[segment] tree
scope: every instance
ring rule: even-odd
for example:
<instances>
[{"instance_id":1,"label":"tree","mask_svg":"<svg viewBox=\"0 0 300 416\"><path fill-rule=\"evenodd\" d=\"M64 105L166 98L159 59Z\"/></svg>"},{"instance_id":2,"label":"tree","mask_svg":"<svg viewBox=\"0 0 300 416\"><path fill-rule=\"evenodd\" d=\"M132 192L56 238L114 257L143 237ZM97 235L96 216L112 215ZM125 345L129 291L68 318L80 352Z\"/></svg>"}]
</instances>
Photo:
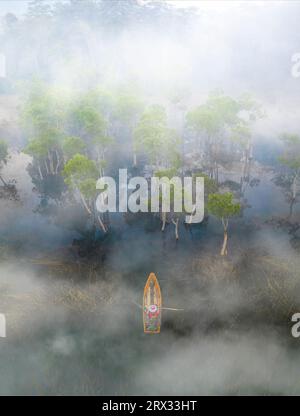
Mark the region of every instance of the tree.
<instances>
[{"instance_id":1,"label":"tree","mask_svg":"<svg viewBox=\"0 0 300 416\"><path fill-rule=\"evenodd\" d=\"M47 150L46 148L40 139L32 139L28 144L23 151L23 152L28 154L34 158L35 158L37 165L37 169L39 174L40 180L43 180L44 178L41 165L43 161L45 162L46 170L49 171L47 163L45 159L47 156Z\"/></svg>"},{"instance_id":2,"label":"tree","mask_svg":"<svg viewBox=\"0 0 300 416\"><path fill-rule=\"evenodd\" d=\"M111 137L104 134L97 136L93 139L92 143L95 149L98 171L99 169L100 176L104 176L104 168L106 167L107 163L105 156L106 153L110 145L114 144L114 139Z\"/></svg>"},{"instance_id":3,"label":"tree","mask_svg":"<svg viewBox=\"0 0 300 416\"><path fill-rule=\"evenodd\" d=\"M61 135L56 129L48 128L38 136L29 141L28 145L25 147L24 152L32 156L35 160L39 174L41 180L43 180L45 175L57 175L61 166L60 149ZM45 172L43 175L43 169Z\"/></svg>"},{"instance_id":4,"label":"tree","mask_svg":"<svg viewBox=\"0 0 300 416\"><path fill-rule=\"evenodd\" d=\"M66 162L70 159L76 154L81 154L85 153L86 149L86 145L84 141L79 137L73 136L67 136L69 137L65 137L62 144L62 148L65 162Z\"/></svg>"},{"instance_id":5,"label":"tree","mask_svg":"<svg viewBox=\"0 0 300 416\"><path fill-rule=\"evenodd\" d=\"M186 87L181 84L174 84L167 92L167 97L169 102L169 106L170 120L172 124L176 130L182 138L180 147L181 159L184 165L185 153L184 139L185 129L185 121L187 109L187 100L189 96L190 92Z\"/></svg>"},{"instance_id":6,"label":"tree","mask_svg":"<svg viewBox=\"0 0 300 416\"><path fill-rule=\"evenodd\" d=\"M162 183L165 178L167 181L167 187L170 183L170 195L168 193L163 193L161 188L159 189L160 211L162 226L161 231L164 231L167 223L172 223L175 227L175 236L176 240L179 240L179 225L181 220L185 218L186 214L193 214L185 212L185 205L184 203L186 198L191 201L195 200L195 193L193 194L190 189L186 189L183 182L179 177L177 168L171 168L164 170L156 171L155 176L159 178ZM170 197L170 205L168 211L164 210L164 204L169 197ZM203 176L199 174L194 176L193 175L194 183L197 176ZM171 182L171 179L175 177L176 179ZM195 209L195 204L194 206L192 202L193 210ZM211 179L207 178L210 183Z\"/></svg>"},{"instance_id":7,"label":"tree","mask_svg":"<svg viewBox=\"0 0 300 416\"><path fill-rule=\"evenodd\" d=\"M202 172L196 172L193 174L193 178L194 180L198 177L202 177L204 180L204 194L205 208L207 212L206 204L207 206L208 199L210 194L218 192L218 185L215 181L215 180L211 178L207 175Z\"/></svg>"},{"instance_id":8,"label":"tree","mask_svg":"<svg viewBox=\"0 0 300 416\"><path fill-rule=\"evenodd\" d=\"M228 129L238 123L238 118L239 106L238 102L230 97L225 95L221 92L218 91L210 94L205 104L201 105L187 113L186 119L188 128L192 130L196 135L200 152L202 154L202 158L211 178L218 182L218 167L222 149L222 137ZM201 135L204 134L204 140L201 140ZM208 166L206 166L206 161L208 161Z\"/></svg>"},{"instance_id":9,"label":"tree","mask_svg":"<svg viewBox=\"0 0 300 416\"><path fill-rule=\"evenodd\" d=\"M283 165L288 169L288 182L290 189L288 196L290 203L290 212L289 217L291 217L293 213L293 207L296 201L298 192L298 186L300 170L300 137L295 134L283 134L281 138L284 145L284 149L282 154L279 158L279 162Z\"/></svg>"},{"instance_id":10,"label":"tree","mask_svg":"<svg viewBox=\"0 0 300 416\"><path fill-rule=\"evenodd\" d=\"M175 199L182 201L183 196L182 193L182 189L179 193L175 191L175 186L170 186L170 209L168 213L163 209L165 201L163 192L159 189L160 210L161 216L162 226L161 231L164 232L167 221L172 222L175 226L175 237L177 241L179 238L178 230L179 220L179 213L175 213L174 208L174 203ZM166 178L170 181L176 174L176 169L171 169L161 170L155 172L155 176L161 179Z\"/></svg>"},{"instance_id":11,"label":"tree","mask_svg":"<svg viewBox=\"0 0 300 416\"><path fill-rule=\"evenodd\" d=\"M142 115L138 123L134 132L134 147L136 152L142 152L147 155L150 164L154 165L156 169L167 168L178 168L180 164L179 149L180 140L175 131L167 127L167 116L164 108L158 105L152 105Z\"/></svg>"},{"instance_id":12,"label":"tree","mask_svg":"<svg viewBox=\"0 0 300 416\"><path fill-rule=\"evenodd\" d=\"M79 98L78 100L73 106L71 110L70 116L73 127L75 129L79 136L87 140L91 139L98 135L104 133L106 126L106 122L104 118L100 112L95 105L94 101L94 97L89 94Z\"/></svg>"},{"instance_id":13,"label":"tree","mask_svg":"<svg viewBox=\"0 0 300 416\"><path fill-rule=\"evenodd\" d=\"M229 193L220 194L219 192L215 194L210 194L208 197L208 205L207 203L208 212L220 219L222 223L224 231L224 238L222 248L220 253L222 256L227 255L228 229L229 221L230 218L239 214L241 209L240 203L234 203L233 198L233 194Z\"/></svg>"},{"instance_id":14,"label":"tree","mask_svg":"<svg viewBox=\"0 0 300 416\"><path fill-rule=\"evenodd\" d=\"M63 175L65 179L65 182L73 193L79 195L81 202L87 213L87 214L93 218L95 225L96 218L101 228L106 233L107 229L100 217L96 212L95 205L95 199L97 195L96 184L97 180L99 177L98 170L94 161L83 155L77 154L65 164L63 171Z\"/></svg>"},{"instance_id":15,"label":"tree","mask_svg":"<svg viewBox=\"0 0 300 416\"><path fill-rule=\"evenodd\" d=\"M96 160L100 175L104 174L103 169L105 165L105 154L110 146L113 142L113 140L107 133L108 123L101 111L100 111L102 95L97 90L93 90L81 96L78 100L72 107L69 116L71 123L71 129L73 133L84 141L87 149ZM76 145L73 139L73 145ZM77 140L77 146L80 144Z\"/></svg>"},{"instance_id":16,"label":"tree","mask_svg":"<svg viewBox=\"0 0 300 416\"><path fill-rule=\"evenodd\" d=\"M251 162L253 158L253 147L251 129L252 125L259 119L265 117L265 114L261 107L254 99L250 94L244 92L237 101L239 106L238 121L232 128L231 138L233 142L237 144L241 150L243 155L243 170L241 178L241 193L244 193L243 185L249 183L251 166Z\"/></svg>"},{"instance_id":17,"label":"tree","mask_svg":"<svg viewBox=\"0 0 300 416\"><path fill-rule=\"evenodd\" d=\"M63 138L65 134L64 132L66 112L65 108L66 102L65 96L59 91L48 87L40 81L33 81L30 85L26 96L22 114L22 119L28 136L32 138L24 151L32 156L36 159L36 166L41 180L47 175L57 175L62 167L61 144Z\"/></svg>"},{"instance_id":18,"label":"tree","mask_svg":"<svg viewBox=\"0 0 300 416\"><path fill-rule=\"evenodd\" d=\"M139 96L137 91L135 91L134 86L126 86L119 90L114 98L114 108L113 112L112 117L120 123L127 133L131 141L132 148L133 152L133 166L137 166L137 150L135 146L133 137L135 128L139 117L143 109L144 104Z\"/></svg>"}]
</instances>

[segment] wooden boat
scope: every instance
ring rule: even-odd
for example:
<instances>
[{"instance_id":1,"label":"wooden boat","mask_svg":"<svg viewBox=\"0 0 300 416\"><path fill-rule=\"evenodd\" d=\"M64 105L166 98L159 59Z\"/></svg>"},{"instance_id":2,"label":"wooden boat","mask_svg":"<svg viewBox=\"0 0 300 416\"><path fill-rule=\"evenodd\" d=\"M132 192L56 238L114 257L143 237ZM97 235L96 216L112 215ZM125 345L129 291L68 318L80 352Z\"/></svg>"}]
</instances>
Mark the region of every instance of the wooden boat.
<instances>
[{"instance_id":1,"label":"wooden boat","mask_svg":"<svg viewBox=\"0 0 300 416\"><path fill-rule=\"evenodd\" d=\"M161 292L159 284L157 279L154 273L150 273L144 289L143 306L143 313L144 333L160 333L161 323L162 301Z\"/></svg>"}]
</instances>

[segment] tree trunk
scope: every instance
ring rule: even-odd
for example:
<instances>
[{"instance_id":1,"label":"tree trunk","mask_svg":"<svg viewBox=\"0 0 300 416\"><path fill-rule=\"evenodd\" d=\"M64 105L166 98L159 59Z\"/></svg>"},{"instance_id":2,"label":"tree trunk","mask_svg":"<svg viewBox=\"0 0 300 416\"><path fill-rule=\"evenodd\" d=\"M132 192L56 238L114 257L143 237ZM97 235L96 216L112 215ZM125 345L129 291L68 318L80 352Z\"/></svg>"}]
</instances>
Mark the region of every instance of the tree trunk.
<instances>
[{"instance_id":1,"label":"tree trunk","mask_svg":"<svg viewBox=\"0 0 300 416\"><path fill-rule=\"evenodd\" d=\"M0 179L4 186L7 187L8 187L8 185L1 175L0 174Z\"/></svg>"},{"instance_id":2,"label":"tree trunk","mask_svg":"<svg viewBox=\"0 0 300 416\"><path fill-rule=\"evenodd\" d=\"M48 151L48 157L49 161L50 173L54 175L55 174L54 170L54 166L53 159L52 155L50 151Z\"/></svg>"},{"instance_id":3,"label":"tree trunk","mask_svg":"<svg viewBox=\"0 0 300 416\"><path fill-rule=\"evenodd\" d=\"M58 174L58 169L60 165L60 160L59 153L56 149L55 151L57 164L56 163L55 174Z\"/></svg>"},{"instance_id":4,"label":"tree trunk","mask_svg":"<svg viewBox=\"0 0 300 416\"><path fill-rule=\"evenodd\" d=\"M162 214L162 227L161 231L163 232L165 230L166 220L167 215L164 211Z\"/></svg>"},{"instance_id":5,"label":"tree trunk","mask_svg":"<svg viewBox=\"0 0 300 416\"><path fill-rule=\"evenodd\" d=\"M47 160L44 161L44 162L47 174L49 174L49 170L47 162Z\"/></svg>"},{"instance_id":6,"label":"tree trunk","mask_svg":"<svg viewBox=\"0 0 300 416\"><path fill-rule=\"evenodd\" d=\"M220 255L223 256L227 255L227 251L228 235L227 231L228 229L228 219L226 219L222 218L222 222L224 231L224 236L223 243Z\"/></svg>"},{"instance_id":7,"label":"tree trunk","mask_svg":"<svg viewBox=\"0 0 300 416\"><path fill-rule=\"evenodd\" d=\"M83 205L87 211L89 215L92 215L92 213L89 207L88 206L88 205L84 197L81 192L79 192Z\"/></svg>"},{"instance_id":8,"label":"tree trunk","mask_svg":"<svg viewBox=\"0 0 300 416\"><path fill-rule=\"evenodd\" d=\"M292 185L292 199L295 200L297 195L297 183L298 175L298 171L297 171L294 177Z\"/></svg>"},{"instance_id":9,"label":"tree trunk","mask_svg":"<svg viewBox=\"0 0 300 416\"><path fill-rule=\"evenodd\" d=\"M246 177L247 167L248 162L248 158L247 149L244 154L244 158L243 173L243 181L244 181Z\"/></svg>"},{"instance_id":10,"label":"tree trunk","mask_svg":"<svg viewBox=\"0 0 300 416\"><path fill-rule=\"evenodd\" d=\"M136 152L134 152L133 157L133 166L136 167L137 165L137 156Z\"/></svg>"},{"instance_id":11,"label":"tree trunk","mask_svg":"<svg viewBox=\"0 0 300 416\"><path fill-rule=\"evenodd\" d=\"M41 169L40 163L38 161L38 170L40 177L41 180L45 179L43 177L43 175Z\"/></svg>"},{"instance_id":12,"label":"tree trunk","mask_svg":"<svg viewBox=\"0 0 300 416\"><path fill-rule=\"evenodd\" d=\"M224 237L223 244L220 255L223 256L227 255L227 248L228 236L227 231L224 231Z\"/></svg>"},{"instance_id":13,"label":"tree trunk","mask_svg":"<svg viewBox=\"0 0 300 416\"><path fill-rule=\"evenodd\" d=\"M295 202L296 202L295 199L292 199L290 205L289 214L287 218L287 219L291 219L293 215L293 210Z\"/></svg>"},{"instance_id":14,"label":"tree trunk","mask_svg":"<svg viewBox=\"0 0 300 416\"><path fill-rule=\"evenodd\" d=\"M216 160L214 162L214 179L217 184L218 184L219 180L219 175L218 177L219 173L218 164Z\"/></svg>"},{"instance_id":15,"label":"tree trunk","mask_svg":"<svg viewBox=\"0 0 300 416\"><path fill-rule=\"evenodd\" d=\"M179 235L178 228L179 222L179 218L175 219L177 220L172 220L172 221L175 226L175 236L176 240L179 240Z\"/></svg>"},{"instance_id":16,"label":"tree trunk","mask_svg":"<svg viewBox=\"0 0 300 416\"><path fill-rule=\"evenodd\" d=\"M98 214L97 218L100 226L104 233L108 232L107 231L107 230L99 215Z\"/></svg>"}]
</instances>

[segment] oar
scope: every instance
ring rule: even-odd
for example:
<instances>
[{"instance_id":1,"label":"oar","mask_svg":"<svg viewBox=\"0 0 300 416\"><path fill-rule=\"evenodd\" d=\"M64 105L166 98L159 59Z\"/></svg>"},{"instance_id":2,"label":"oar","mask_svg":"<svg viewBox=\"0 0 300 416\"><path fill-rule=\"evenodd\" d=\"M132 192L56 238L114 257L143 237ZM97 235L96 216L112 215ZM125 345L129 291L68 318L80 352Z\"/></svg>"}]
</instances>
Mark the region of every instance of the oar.
<instances>
[{"instance_id":1,"label":"oar","mask_svg":"<svg viewBox=\"0 0 300 416\"><path fill-rule=\"evenodd\" d=\"M143 309L142 305L139 304L133 301L129 301L134 304L140 308Z\"/></svg>"}]
</instances>

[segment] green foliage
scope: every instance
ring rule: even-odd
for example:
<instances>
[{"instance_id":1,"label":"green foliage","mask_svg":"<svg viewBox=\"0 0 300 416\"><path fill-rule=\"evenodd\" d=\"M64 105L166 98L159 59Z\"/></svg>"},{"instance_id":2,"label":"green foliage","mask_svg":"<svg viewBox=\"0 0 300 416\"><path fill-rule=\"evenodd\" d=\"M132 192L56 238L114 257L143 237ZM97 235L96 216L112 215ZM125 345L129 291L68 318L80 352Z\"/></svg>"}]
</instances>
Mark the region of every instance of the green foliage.
<instances>
[{"instance_id":1,"label":"green foliage","mask_svg":"<svg viewBox=\"0 0 300 416\"><path fill-rule=\"evenodd\" d=\"M238 102L232 98L223 94L224 93L218 91L210 94L207 103L208 108L214 113L218 116L220 125L226 125L231 126L238 122L238 112L240 111L240 107Z\"/></svg>"},{"instance_id":2,"label":"green foliage","mask_svg":"<svg viewBox=\"0 0 300 416\"><path fill-rule=\"evenodd\" d=\"M47 156L47 148L44 144L41 139L38 139L37 138L30 140L30 141L23 151L24 153L29 154L29 155L38 159L40 159Z\"/></svg>"},{"instance_id":3,"label":"green foliage","mask_svg":"<svg viewBox=\"0 0 300 416\"><path fill-rule=\"evenodd\" d=\"M239 123L232 128L231 133L230 139L237 144L238 144L243 147L245 147L249 141L251 137L251 132L249 127L246 123L242 122Z\"/></svg>"},{"instance_id":4,"label":"green foliage","mask_svg":"<svg viewBox=\"0 0 300 416\"><path fill-rule=\"evenodd\" d=\"M154 177L155 176L159 178L168 177L166 178L170 179L175 176L176 176L177 172L177 169L173 168L169 169L159 170L154 173Z\"/></svg>"},{"instance_id":5,"label":"green foliage","mask_svg":"<svg viewBox=\"0 0 300 416\"><path fill-rule=\"evenodd\" d=\"M0 141L0 162L5 161L5 160L8 155L8 146L6 142L7 141L1 140Z\"/></svg>"},{"instance_id":6,"label":"green foliage","mask_svg":"<svg viewBox=\"0 0 300 416\"><path fill-rule=\"evenodd\" d=\"M113 115L115 119L117 119L126 124L131 125L142 111L143 107L143 103L139 97L133 94L128 93L124 92L120 92L115 98L114 108Z\"/></svg>"},{"instance_id":7,"label":"green foliage","mask_svg":"<svg viewBox=\"0 0 300 416\"><path fill-rule=\"evenodd\" d=\"M253 122L266 116L266 114L263 110L260 104L257 103L250 93L243 93L238 100L238 104L240 109L240 111L245 111L249 116L249 121Z\"/></svg>"},{"instance_id":8,"label":"green foliage","mask_svg":"<svg viewBox=\"0 0 300 416\"><path fill-rule=\"evenodd\" d=\"M73 136L69 136L64 138L62 145L63 152L66 158L67 159L68 159L72 158L75 154L83 154L86 148L86 144L85 143L81 138Z\"/></svg>"},{"instance_id":9,"label":"green foliage","mask_svg":"<svg viewBox=\"0 0 300 416\"><path fill-rule=\"evenodd\" d=\"M223 93L216 92L211 94L205 104L201 105L187 113L187 126L199 134L204 131L208 136L212 136L218 134L220 130L227 126L232 126L238 122L238 117L239 105L237 101L228 96L223 95Z\"/></svg>"},{"instance_id":10,"label":"green foliage","mask_svg":"<svg viewBox=\"0 0 300 416\"><path fill-rule=\"evenodd\" d=\"M174 130L167 127L167 118L165 110L162 106L154 105L146 110L142 115L138 124L134 132L134 146L136 151L142 151L146 153L151 163L157 164L160 159L168 159L171 165L179 167L180 163L179 155L177 149L180 141Z\"/></svg>"},{"instance_id":11,"label":"green foliage","mask_svg":"<svg viewBox=\"0 0 300 416\"><path fill-rule=\"evenodd\" d=\"M98 192L96 188L96 183L95 179L91 178L87 178L79 182L78 187L80 191L84 196L84 197L89 199L94 198L97 194Z\"/></svg>"},{"instance_id":12,"label":"green foliage","mask_svg":"<svg viewBox=\"0 0 300 416\"><path fill-rule=\"evenodd\" d=\"M207 201L208 196L213 193L216 193L218 190L218 186L215 180L211 178L205 174L201 172L197 172L193 174L193 179L197 179L195 178L200 177L204 178L204 186L205 198Z\"/></svg>"},{"instance_id":13,"label":"green foliage","mask_svg":"<svg viewBox=\"0 0 300 416\"><path fill-rule=\"evenodd\" d=\"M213 111L205 105L201 105L195 109L188 112L186 119L187 119L187 126L193 130L198 134L204 131L209 135L213 135L213 134L217 133L221 126L220 120L218 115Z\"/></svg>"},{"instance_id":14,"label":"green foliage","mask_svg":"<svg viewBox=\"0 0 300 416\"><path fill-rule=\"evenodd\" d=\"M296 170L300 169L300 138L298 135L294 134L283 134L281 138L284 144L284 150L282 154L279 158L280 163L294 170Z\"/></svg>"},{"instance_id":15,"label":"green foliage","mask_svg":"<svg viewBox=\"0 0 300 416\"><path fill-rule=\"evenodd\" d=\"M169 168L171 169L166 169L157 171L153 174L160 179L165 178L166 178L170 180L174 177L178 176L178 173L176 168ZM174 201L183 201L184 195L184 190L182 185L182 191L177 191L177 190L174 185L171 184L170 189L170 200L171 204L170 205L172 206ZM159 192L160 202L164 201L163 200L163 194L161 188Z\"/></svg>"},{"instance_id":16,"label":"green foliage","mask_svg":"<svg viewBox=\"0 0 300 416\"><path fill-rule=\"evenodd\" d=\"M101 135L94 137L94 139L92 141L93 144L100 147L105 148L110 145L114 143L114 139L112 137L105 135Z\"/></svg>"},{"instance_id":17,"label":"green foliage","mask_svg":"<svg viewBox=\"0 0 300 416\"><path fill-rule=\"evenodd\" d=\"M53 128L49 128L41 132L39 136L29 141L28 145L25 147L24 152L30 155L39 159L47 156L48 151L54 150L54 149L59 147L59 145L61 138L60 132Z\"/></svg>"},{"instance_id":18,"label":"green foliage","mask_svg":"<svg viewBox=\"0 0 300 416\"><path fill-rule=\"evenodd\" d=\"M51 89L39 80L35 80L29 84L28 90L26 94L22 115L23 123L27 129L37 135L46 130L55 128L60 129L66 114L66 98L62 91L53 88Z\"/></svg>"},{"instance_id":19,"label":"green foliage","mask_svg":"<svg viewBox=\"0 0 300 416\"><path fill-rule=\"evenodd\" d=\"M94 137L103 135L107 126L104 118L98 109L92 105L86 97L78 101L73 107L71 111L71 119L77 131L82 135L86 137L90 136Z\"/></svg>"},{"instance_id":20,"label":"green foliage","mask_svg":"<svg viewBox=\"0 0 300 416\"><path fill-rule=\"evenodd\" d=\"M35 80L29 84L29 87L26 92L25 101L23 108L22 118L27 132L32 138L23 151L35 158L40 162L44 160L43 167L45 164L48 173L57 174L59 165L59 154L61 150L61 145L64 135L64 125L66 112L65 108L66 98L64 93L60 89L51 88L47 86L39 80ZM54 167L54 160L56 160L56 167Z\"/></svg>"},{"instance_id":21,"label":"green foliage","mask_svg":"<svg viewBox=\"0 0 300 416\"><path fill-rule=\"evenodd\" d=\"M98 178L98 171L95 162L83 155L77 154L65 164L63 171L63 175L65 178L65 182L70 188L79 187L77 188L83 187L83 189L87 189L87 184L90 186L92 179L95 187L96 187L96 182Z\"/></svg>"},{"instance_id":22,"label":"green foliage","mask_svg":"<svg viewBox=\"0 0 300 416\"><path fill-rule=\"evenodd\" d=\"M229 193L219 194L221 193L216 193L208 195L208 202L207 204L208 212L220 219L227 219L240 213L241 207L239 203L234 203L233 198L233 194Z\"/></svg>"}]
</instances>

